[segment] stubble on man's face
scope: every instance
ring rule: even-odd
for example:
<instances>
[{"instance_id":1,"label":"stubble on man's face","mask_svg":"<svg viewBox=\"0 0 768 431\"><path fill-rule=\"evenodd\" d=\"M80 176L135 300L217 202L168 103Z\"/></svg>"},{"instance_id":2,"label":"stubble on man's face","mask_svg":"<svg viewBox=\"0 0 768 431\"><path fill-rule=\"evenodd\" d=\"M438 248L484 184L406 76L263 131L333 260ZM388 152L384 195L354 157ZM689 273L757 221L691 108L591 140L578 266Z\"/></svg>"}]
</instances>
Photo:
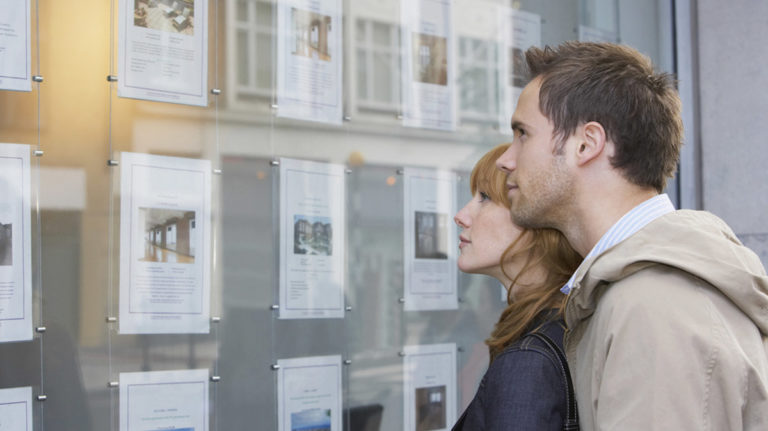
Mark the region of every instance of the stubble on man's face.
<instances>
[{"instance_id":1,"label":"stubble on man's face","mask_svg":"<svg viewBox=\"0 0 768 431\"><path fill-rule=\"evenodd\" d=\"M568 206L569 198L573 196L573 188L571 179L567 169L565 156L561 154L554 154L548 167L543 169L538 169L525 178L518 177L519 194L513 197L510 209L511 217L516 224L527 229L546 228L558 228L562 226L568 215Z\"/></svg>"}]
</instances>

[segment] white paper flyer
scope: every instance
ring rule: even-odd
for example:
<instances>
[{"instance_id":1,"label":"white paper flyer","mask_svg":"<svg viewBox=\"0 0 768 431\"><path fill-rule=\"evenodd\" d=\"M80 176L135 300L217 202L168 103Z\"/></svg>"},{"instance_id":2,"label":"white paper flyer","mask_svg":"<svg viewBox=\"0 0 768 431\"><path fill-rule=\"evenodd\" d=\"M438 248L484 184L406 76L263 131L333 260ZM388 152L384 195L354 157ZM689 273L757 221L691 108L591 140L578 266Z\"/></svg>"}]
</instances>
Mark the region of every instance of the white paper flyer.
<instances>
[{"instance_id":1,"label":"white paper flyer","mask_svg":"<svg viewBox=\"0 0 768 431\"><path fill-rule=\"evenodd\" d=\"M404 126L445 130L454 130L456 125L455 54L452 21L452 0L401 0L402 34L401 38L402 66L402 108L403 122Z\"/></svg>"},{"instance_id":2,"label":"white paper flyer","mask_svg":"<svg viewBox=\"0 0 768 431\"><path fill-rule=\"evenodd\" d=\"M31 75L30 4L29 0L0 0L0 90L31 91Z\"/></svg>"},{"instance_id":3,"label":"white paper flyer","mask_svg":"<svg viewBox=\"0 0 768 431\"><path fill-rule=\"evenodd\" d=\"M404 301L404 309L408 311L419 310L458 309L456 264L457 246L457 233L453 218L456 211L456 176L454 172L424 169L405 168L404 173Z\"/></svg>"},{"instance_id":4,"label":"white paper flyer","mask_svg":"<svg viewBox=\"0 0 768 431\"><path fill-rule=\"evenodd\" d=\"M119 0L118 71L118 96L123 97L202 106L207 105L207 89L208 21L207 0Z\"/></svg>"},{"instance_id":5,"label":"white paper flyer","mask_svg":"<svg viewBox=\"0 0 768 431\"><path fill-rule=\"evenodd\" d=\"M278 8L277 18L278 28L277 55L277 116L335 124L341 124L343 116L342 77L342 0L280 0L275 3Z\"/></svg>"},{"instance_id":6,"label":"white paper flyer","mask_svg":"<svg viewBox=\"0 0 768 431\"><path fill-rule=\"evenodd\" d=\"M403 368L404 431L449 430L454 425L456 418L457 405L456 378L457 372L455 343L406 346L404 349Z\"/></svg>"},{"instance_id":7,"label":"white paper flyer","mask_svg":"<svg viewBox=\"0 0 768 431\"><path fill-rule=\"evenodd\" d=\"M502 105L499 111L499 130L506 134L512 134L510 123L516 105L523 88L527 83L525 73L526 66L525 59L525 53L528 48L541 45L541 19L539 15L501 6L499 10L499 35L501 39L499 43L501 64L499 81L503 89Z\"/></svg>"},{"instance_id":8,"label":"white paper flyer","mask_svg":"<svg viewBox=\"0 0 768 431\"><path fill-rule=\"evenodd\" d=\"M120 333L208 333L210 312L211 170L210 161L122 152L121 168L120 269Z\"/></svg>"},{"instance_id":9,"label":"white paper flyer","mask_svg":"<svg viewBox=\"0 0 768 431\"><path fill-rule=\"evenodd\" d=\"M30 149L28 145L16 144L0 144L0 342L32 340L32 303L30 213Z\"/></svg>"},{"instance_id":10,"label":"white paper flyer","mask_svg":"<svg viewBox=\"0 0 768 431\"><path fill-rule=\"evenodd\" d=\"M120 431L158 431L163 430L186 431L207 431L209 427L209 409L208 370L204 369L191 370L165 371L120 373L120 411Z\"/></svg>"},{"instance_id":11,"label":"white paper flyer","mask_svg":"<svg viewBox=\"0 0 768 431\"><path fill-rule=\"evenodd\" d=\"M345 168L341 165L282 158L280 162L280 244L279 319L308 318L344 318L344 307L346 215L345 210Z\"/></svg>"},{"instance_id":12,"label":"white paper flyer","mask_svg":"<svg viewBox=\"0 0 768 431\"><path fill-rule=\"evenodd\" d=\"M0 430L17 431L33 431L32 401L32 391L31 387L18 387L20 388L0 389Z\"/></svg>"},{"instance_id":13,"label":"white paper flyer","mask_svg":"<svg viewBox=\"0 0 768 431\"><path fill-rule=\"evenodd\" d=\"M279 367L277 384L278 404L278 431L342 431L342 380L341 357L337 355L332 356L310 357L278 360Z\"/></svg>"}]
</instances>

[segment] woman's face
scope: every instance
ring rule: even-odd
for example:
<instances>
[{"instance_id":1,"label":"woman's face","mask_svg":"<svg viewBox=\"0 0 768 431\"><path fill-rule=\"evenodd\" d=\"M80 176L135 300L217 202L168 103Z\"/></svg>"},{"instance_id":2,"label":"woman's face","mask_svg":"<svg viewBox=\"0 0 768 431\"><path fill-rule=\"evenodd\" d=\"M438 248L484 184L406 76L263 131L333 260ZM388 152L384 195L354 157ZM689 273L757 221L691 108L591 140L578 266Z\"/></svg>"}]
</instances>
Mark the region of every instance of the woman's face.
<instances>
[{"instance_id":1,"label":"woman's face","mask_svg":"<svg viewBox=\"0 0 768 431\"><path fill-rule=\"evenodd\" d=\"M502 204L494 202L482 191L478 190L473 197L454 217L454 221L462 230L459 239L460 255L458 259L458 268L465 272L485 274L495 277L506 284L506 278L501 271L500 260L502 255L509 245L519 237L523 230L512 222L509 209Z\"/></svg>"}]
</instances>

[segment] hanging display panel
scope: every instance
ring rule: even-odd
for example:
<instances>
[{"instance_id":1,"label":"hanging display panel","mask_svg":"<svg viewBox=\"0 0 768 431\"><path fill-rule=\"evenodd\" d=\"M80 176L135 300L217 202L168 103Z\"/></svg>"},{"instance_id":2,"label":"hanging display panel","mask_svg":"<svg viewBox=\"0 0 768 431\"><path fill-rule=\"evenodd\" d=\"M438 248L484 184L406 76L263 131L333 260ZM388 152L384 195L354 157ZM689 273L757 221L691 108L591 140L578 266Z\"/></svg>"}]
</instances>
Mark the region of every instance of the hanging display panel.
<instances>
[{"instance_id":1,"label":"hanging display panel","mask_svg":"<svg viewBox=\"0 0 768 431\"><path fill-rule=\"evenodd\" d=\"M427 310L454 309L458 308L456 266L457 232L452 216L456 213L456 176L453 172L423 169L405 168L404 173L404 257L404 292L405 310Z\"/></svg>"},{"instance_id":2,"label":"hanging display panel","mask_svg":"<svg viewBox=\"0 0 768 431\"><path fill-rule=\"evenodd\" d=\"M0 90L31 91L31 69L30 18L30 0L0 0L0 39Z\"/></svg>"},{"instance_id":3,"label":"hanging display panel","mask_svg":"<svg viewBox=\"0 0 768 431\"><path fill-rule=\"evenodd\" d=\"M285 0L277 2L278 10L277 16L278 28L277 57L277 92L278 116L336 124L341 124L343 115L342 82L342 0Z\"/></svg>"},{"instance_id":4,"label":"hanging display panel","mask_svg":"<svg viewBox=\"0 0 768 431\"><path fill-rule=\"evenodd\" d=\"M456 420L456 346L454 343L406 346L404 350L403 371L403 386L404 416L403 429L407 431L448 430L452 427Z\"/></svg>"},{"instance_id":5,"label":"hanging display panel","mask_svg":"<svg viewBox=\"0 0 768 431\"><path fill-rule=\"evenodd\" d=\"M341 431L342 421L342 382L341 357L337 355L328 356L284 359L278 361L278 431L324 430L331 431Z\"/></svg>"},{"instance_id":6,"label":"hanging display panel","mask_svg":"<svg viewBox=\"0 0 768 431\"><path fill-rule=\"evenodd\" d=\"M119 0L118 96L164 102L169 102L203 106L207 105L207 87L208 23L207 0Z\"/></svg>"},{"instance_id":7,"label":"hanging display panel","mask_svg":"<svg viewBox=\"0 0 768 431\"><path fill-rule=\"evenodd\" d=\"M179 431L206 431L210 428L208 414L209 408L208 369L188 370L120 373L120 431L174 430Z\"/></svg>"},{"instance_id":8,"label":"hanging display panel","mask_svg":"<svg viewBox=\"0 0 768 431\"><path fill-rule=\"evenodd\" d=\"M501 62L499 82L503 89L502 106L500 110L499 125L499 130L508 134L512 133L510 121L521 92L527 81L525 74L525 52L529 47L541 45L541 19L539 15L506 7L499 7L499 33L500 39L499 44L501 51Z\"/></svg>"},{"instance_id":9,"label":"hanging display panel","mask_svg":"<svg viewBox=\"0 0 768 431\"><path fill-rule=\"evenodd\" d=\"M0 144L0 342L32 340L32 301L30 217L30 146L18 144Z\"/></svg>"},{"instance_id":10,"label":"hanging display panel","mask_svg":"<svg viewBox=\"0 0 768 431\"><path fill-rule=\"evenodd\" d=\"M402 112L404 126L449 130L454 130L456 126L456 96L454 71L455 67L454 38L452 22L452 0L402 0L401 8L402 33L401 37L402 69Z\"/></svg>"},{"instance_id":11,"label":"hanging display panel","mask_svg":"<svg viewBox=\"0 0 768 431\"><path fill-rule=\"evenodd\" d=\"M344 292L345 276L344 271L346 227L345 198L345 168L341 165L282 158L280 164L280 300L279 317L283 319L304 318L344 318Z\"/></svg>"},{"instance_id":12,"label":"hanging display panel","mask_svg":"<svg viewBox=\"0 0 768 431\"><path fill-rule=\"evenodd\" d=\"M209 329L210 303L210 263L211 161L131 153L122 153L120 240L120 333L207 333Z\"/></svg>"}]
</instances>

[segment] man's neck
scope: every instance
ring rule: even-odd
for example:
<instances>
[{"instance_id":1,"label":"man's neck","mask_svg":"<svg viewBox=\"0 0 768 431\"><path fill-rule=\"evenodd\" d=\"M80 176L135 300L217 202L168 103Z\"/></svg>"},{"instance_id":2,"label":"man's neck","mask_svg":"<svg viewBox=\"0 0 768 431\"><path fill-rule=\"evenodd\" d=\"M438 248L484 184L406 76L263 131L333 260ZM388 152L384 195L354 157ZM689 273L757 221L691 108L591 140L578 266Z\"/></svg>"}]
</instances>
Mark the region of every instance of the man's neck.
<instances>
[{"instance_id":1,"label":"man's neck","mask_svg":"<svg viewBox=\"0 0 768 431\"><path fill-rule=\"evenodd\" d=\"M653 189L640 189L634 186L629 190L614 190L614 193L604 190L600 192L593 192L590 198L580 200L581 204L572 215L562 230L572 246L583 257L588 254L604 234L626 214L638 205L659 194Z\"/></svg>"}]
</instances>

